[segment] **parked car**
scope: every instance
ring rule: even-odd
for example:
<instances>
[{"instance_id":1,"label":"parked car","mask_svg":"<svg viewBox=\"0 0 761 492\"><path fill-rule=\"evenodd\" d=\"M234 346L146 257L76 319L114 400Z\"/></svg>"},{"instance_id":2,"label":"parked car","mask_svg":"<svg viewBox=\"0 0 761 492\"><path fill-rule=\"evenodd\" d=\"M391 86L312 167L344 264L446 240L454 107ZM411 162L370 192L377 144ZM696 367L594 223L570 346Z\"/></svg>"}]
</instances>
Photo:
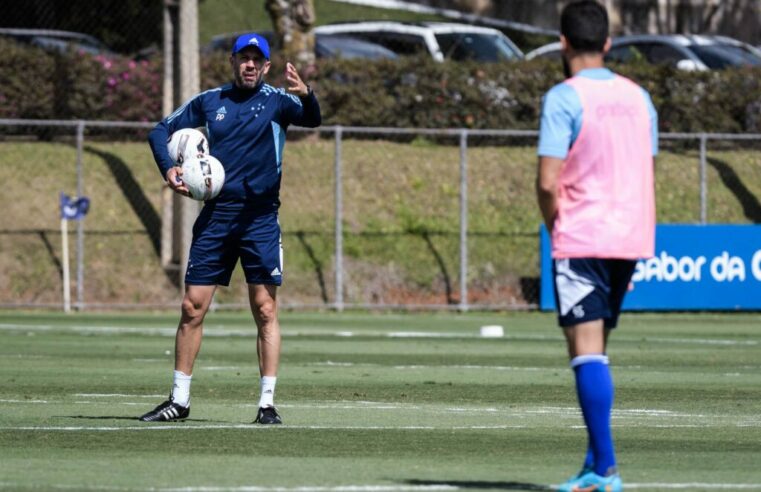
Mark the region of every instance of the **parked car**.
<instances>
[{"instance_id":1,"label":"parked car","mask_svg":"<svg viewBox=\"0 0 761 492\"><path fill-rule=\"evenodd\" d=\"M315 34L345 35L381 45L401 56L408 55L427 54L437 61L450 60L470 60L492 62L523 59L523 53L509 38L500 31L492 28L453 23L441 23L429 22L409 23L385 21L369 21L332 24L315 27Z\"/></svg>"},{"instance_id":2,"label":"parked car","mask_svg":"<svg viewBox=\"0 0 761 492\"><path fill-rule=\"evenodd\" d=\"M236 39L241 35L251 31L242 31L240 32L233 32L221 34L213 36L208 43L201 47L201 53L208 53L220 51L229 53L231 50ZM271 31L256 31L267 40L270 45L274 45L274 33Z\"/></svg>"},{"instance_id":3,"label":"parked car","mask_svg":"<svg viewBox=\"0 0 761 492\"><path fill-rule=\"evenodd\" d=\"M384 46L361 39L350 36L336 34L316 33L315 38L315 53L317 58L338 58L353 59L357 58L370 59L397 59L398 55Z\"/></svg>"},{"instance_id":4,"label":"parked car","mask_svg":"<svg viewBox=\"0 0 761 492\"><path fill-rule=\"evenodd\" d=\"M684 70L713 70L744 66L761 66L761 54L752 46L729 37L721 36L689 35L633 35L616 38L607 57L610 61L625 62L638 57L654 64L669 64Z\"/></svg>"},{"instance_id":5,"label":"parked car","mask_svg":"<svg viewBox=\"0 0 761 492\"><path fill-rule=\"evenodd\" d=\"M391 59L398 58L397 54L381 45L346 35L315 33L315 54L317 58L340 58L351 59L355 58L374 59L386 58ZM228 33L215 36L203 47L202 52L208 52L220 51L229 52L236 39L245 32ZM275 43L275 34L271 31L261 31L260 33L271 45Z\"/></svg>"},{"instance_id":6,"label":"parked car","mask_svg":"<svg viewBox=\"0 0 761 492\"><path fill-rule=\"evenodd\" d=\"M541 46L535 49L530 51L525 54L525 59L530 60L538 58L544 59L559 60L561 59L561 44L558 40Z\"/></svg>"},{"instance_id":7,"label":"parked car","mask_svg":"<svg viewBox=\"0 0 761 492\"><path fill-rule=\"evenodd\" d=\"M626 63L639 60L654 64L669 64L683 70L712 70L743 66L761 66L761 50L735 39L724 36L692 35L632 35L613 38L611 49L606 56L607 61ZM560 59L560 42L555 42L533 50L526 55L526 59L541 58Z\"/></svg>"},{"instance_id":8,"label":"parked car","mask_svg":"<svg viewBox=\"0 0 761 492\"><path fill-rule=\"evenodd\" d=\"M18 42L39 47L48 52L64 53L71 49L76 51L95 55L100 54L109 56L116 54L111 50L102 42L96 38L86 34L75 32L58 30L40 29L8 28L0 28L0 36L12 39Z\"/></svg>"}]
</instances>

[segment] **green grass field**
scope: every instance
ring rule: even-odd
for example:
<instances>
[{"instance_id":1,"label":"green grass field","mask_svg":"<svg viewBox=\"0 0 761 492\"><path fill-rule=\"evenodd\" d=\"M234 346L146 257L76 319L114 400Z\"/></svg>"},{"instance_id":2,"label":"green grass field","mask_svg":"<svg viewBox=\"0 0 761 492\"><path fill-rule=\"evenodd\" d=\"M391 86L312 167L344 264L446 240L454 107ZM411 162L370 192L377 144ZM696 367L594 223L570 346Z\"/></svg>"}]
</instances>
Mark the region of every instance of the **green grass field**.
<instances>
[{"instance_id":1,"label":"green grass field","mask_svg":"<svg viewBox=\"0 0 761 492\"><path fill-rule=\"evenodd\" d=\"M259 394L252 323L247 313L218 312L209 314L205 342L194 372L191 419L177 424L141 424L134 418L164 399L171 383L174 314L93 314L29 313L0 311L0 490L54 490L257 491L262 490L367 492L413 490L548 490L580 467L585 438L561 336L550 313L446 314L282 313L283 355L276 400L286 425L274 428L252 425ZM761 490L761 378L759 314L625 314L609 349L617 393L613 421L620 468L627 488L646 490ZM503 324L506 337L487 340L478 336L480 325Z\"/></svg>"}]
</instances>

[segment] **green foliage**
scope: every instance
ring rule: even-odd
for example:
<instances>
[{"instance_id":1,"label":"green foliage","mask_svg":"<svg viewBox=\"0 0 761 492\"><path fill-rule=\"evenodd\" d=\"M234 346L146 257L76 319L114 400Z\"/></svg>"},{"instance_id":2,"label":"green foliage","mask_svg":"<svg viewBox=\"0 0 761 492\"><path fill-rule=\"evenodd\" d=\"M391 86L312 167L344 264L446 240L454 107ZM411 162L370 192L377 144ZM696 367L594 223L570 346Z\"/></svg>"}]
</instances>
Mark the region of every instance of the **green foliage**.
<instances>
[{"instance_id":1,"label":"green foliage","mask_svg":"<svg viewBox=\"0 0 761 492\"><path fill-rule=\"evenodd\" d=\"M160 58L138 61L119 56L94 56L73 51L58 55L47 53L37 48L25 46L9 40L0 39L0 49L5 54L0 63L0 117L42 119L88 119L142 121L154 121L160 119L161 105L161 85L163 64ZM47 73L33 68L41 66L48 67Z\"/></svg>"},{"instance_id":2,"label":"green foliage","mask_svg":"<svg viewBox=\"0 0 761 492\"><path fill-rule=\"evenodd\" d=\"M64 78L70 85L65 92L70 96L62 98L69 105L64 112L65 116L79 118L136 121L146 121L157 120L156 116L161 110L161 69L162 65L158 59L137 61L121 57L79 56L65 60L69 77Z\"/></svg>"},{"instance_id":3,"label":"green foliage","mask_svg":"<svg viewBox=\"0 0 761 492\"><path fill-rule=\"evenodd\" d=\"M437 63L425 58L406 58L396 61L322 60L314 86L318 89L325 123L348 125L447 128L445 127L537 129L543 93L564 79L558 63L544 60L490 64L462 63ZM685 72L668 67L636 64L612 67L618 72L643 85L651 94L659 114L660 130L666 132L759 132L761 128L761 70L757 68L704 72Z\"/></svg>"},{"instance_id":4,"label":"green foliage","mask_svg":"<svg viewBox=\"0 0 761 492\"><path fill-rule=\"evenodd\" d=\"M757 68L732 69L722 71L688 72L665 66L654 66L641 63L627 65L615 66L615 70L641 84L648 90L659 113L659 128L665 132L724 132L728 133L761 131L761 70Z\"/></svg>"},{"instance_id":5,"label":"green foliage","mask_svg":"<svg viewBox=\"0 0 761 492\"><path fill-rule=\"evenodd\" d=\"M54 78L40 77L39 72L35 73L30 67L53 67L52 57L40 49L25 47L0 37L0 51L3 55L0 59L0 118L27 118L36 119L51 118L54 114Z\"/></svg>"},{"instance_id":6,"label":"green foliage","mask_svg":"<svg viewBox=\"0 0 761 492\"><path fill-rule=\"evenodd\" d=\"M453 62L439 63L424 57L393 60L319 60L315 72L308 77L319 96L325 125L434 128L537 129L543 93L563 79L559 63L543 60L486 64ZM0 47L6 55L0 63L0 114L6 117L66 119L72 118L139 121L155 121L161 118L161 85L163 64L160 56L138 62L128 58L93 56L74 52L53 56L35 49L0 40ZM667 67L635 63L612 68L644 86L651 94L659 115L660 130L670 132L761 132L761 68L700 72L686 72ZM212 53L203 57L201 62L202 90L228 82L231 74L227 53ZM285 60L275 56L267 81L282 87ZM49 78L28 68L32 62L54 67Z\"/></svg>"}]
</instances>

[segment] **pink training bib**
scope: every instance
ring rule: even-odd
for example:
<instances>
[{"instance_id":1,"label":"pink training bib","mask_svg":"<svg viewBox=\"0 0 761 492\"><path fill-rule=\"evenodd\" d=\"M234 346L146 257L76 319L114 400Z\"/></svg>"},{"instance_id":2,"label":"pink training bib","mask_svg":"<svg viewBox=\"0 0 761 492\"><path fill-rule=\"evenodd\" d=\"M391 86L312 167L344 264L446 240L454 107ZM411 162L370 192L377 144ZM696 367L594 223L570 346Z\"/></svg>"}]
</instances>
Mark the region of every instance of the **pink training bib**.
<instances>
[{"instance_id":1,"label":"pink training bib","mask_svg":"<svg viewBox=\"0 0 761 492\"><path fill-rule=\"evenodd\" d=\"M655 210L651 126L648 108L641 88L630 80L616 75L612 80L598 80L581 77L574 77L566 81L577 93L581 101L583 112L580 132L565 161L559 180L558 211L552 234L552 253L554 258L576 258L583 257L633 259L653 256L654 252Z\"/></svg>"}]
</instances>

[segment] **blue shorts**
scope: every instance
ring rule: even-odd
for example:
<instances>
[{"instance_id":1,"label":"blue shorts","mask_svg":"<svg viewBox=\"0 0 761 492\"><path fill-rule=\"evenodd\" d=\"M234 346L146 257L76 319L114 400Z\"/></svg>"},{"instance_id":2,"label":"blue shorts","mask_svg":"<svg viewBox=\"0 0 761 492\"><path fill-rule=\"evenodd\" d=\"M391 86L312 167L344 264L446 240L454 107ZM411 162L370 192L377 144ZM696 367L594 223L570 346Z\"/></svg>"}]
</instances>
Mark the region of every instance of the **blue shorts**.
<instances>
[{"instance_id":1,"label":"blue shorts","mask_svg":"<svg viewBox=\"0 0 761 492\"><path fill-rule=\"evenodd\" d=\"M277 211L272 211L262 214L240 207L238 209L220 208L208 203L202 210L193 227L193 236L185 279L186 285L229 285L232 274L239 258L248 284L282 285L282 243Z\"/></svg>"},{"instance_id":2,"label":"blue shorts","mask_svg":"<svg viewBox=\"0 0 761 492\"><path fill-rule=\"evenodd\" d=\"M555 290L555 299L558 312L558 322L561 327L569 327L585 322L603 319L605 328L611 329L616 327L622 303L637 262L632 260L586 258L574 258L570 259L553 259L553 274Z\"/></svg>"}]
</instances>

